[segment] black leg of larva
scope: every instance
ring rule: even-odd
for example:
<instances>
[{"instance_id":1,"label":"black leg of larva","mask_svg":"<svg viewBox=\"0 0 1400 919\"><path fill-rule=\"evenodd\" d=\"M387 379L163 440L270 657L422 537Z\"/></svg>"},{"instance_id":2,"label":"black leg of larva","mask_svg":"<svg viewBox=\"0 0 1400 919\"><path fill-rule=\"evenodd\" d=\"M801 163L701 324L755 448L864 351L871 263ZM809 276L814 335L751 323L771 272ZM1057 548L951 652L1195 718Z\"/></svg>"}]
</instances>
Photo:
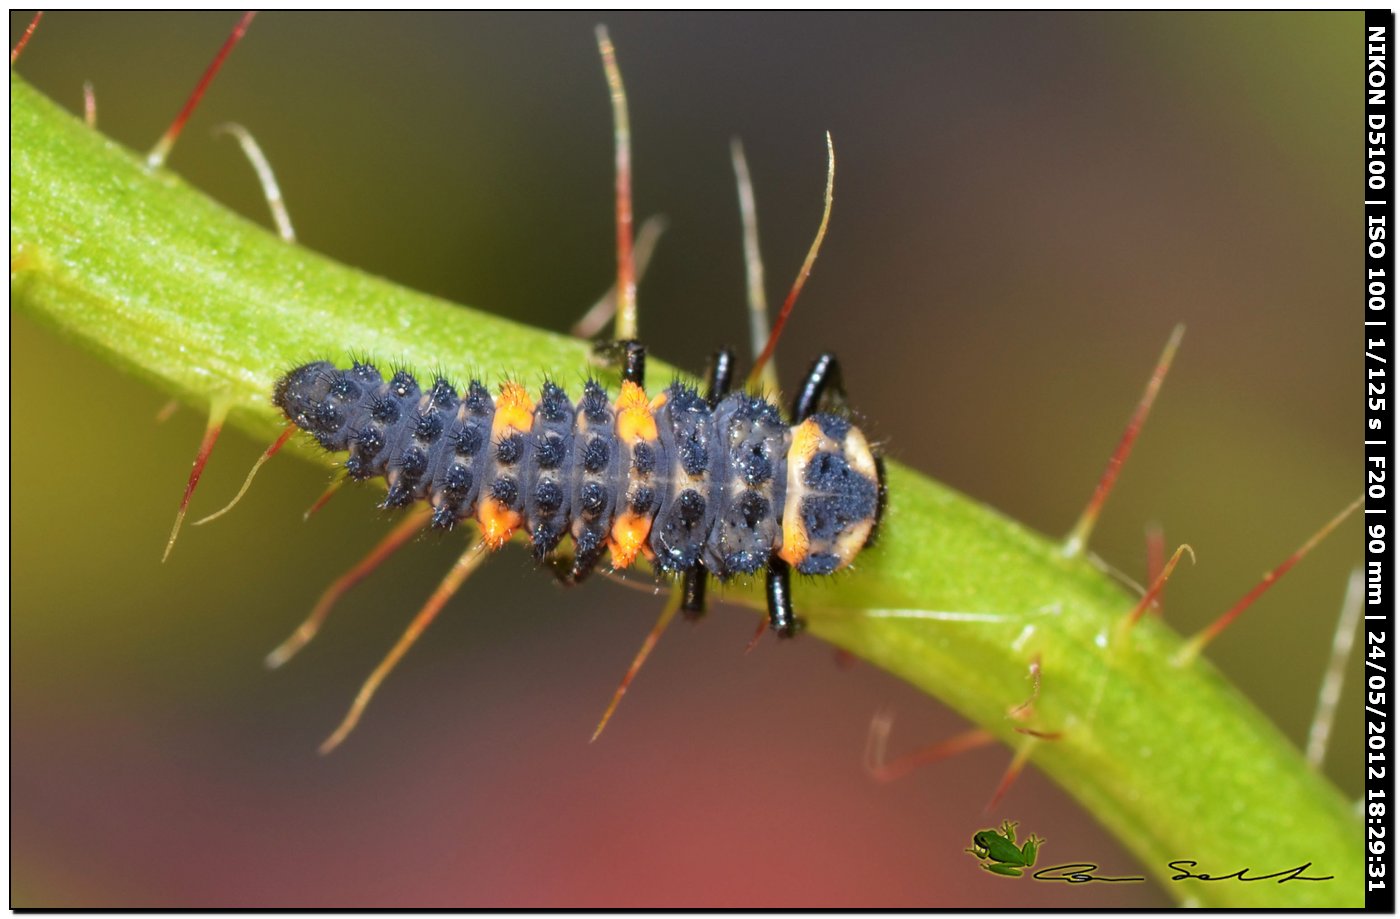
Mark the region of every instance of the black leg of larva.
<instances>
[{"instance_id":1,"label":"black leg of larva","mask_svg":"<svg viewBox=\"0 0 1400 919\"><path fill-rule=\"evenodd\" d=\"M707 378L707 390L706 399L712 409L716 407L720 401L731 389L734 370L735 356L732 350L727 348L721 348L712 357Z\"/></svg>"},{"instance_id":2,"label":"black leg of larva","mask_svg":"<svg viewBox=\"0 0 1400 919\"><path fill-rule=\"evenodd\" d=\"M622 380L644 387L645 375L645 346L636 340L615 340L596 343L593 348L594 359L605 366L619 370Z\"/></svg>"},{"instance_id":3,"label":"black leg of larva","mask_svg":"<svg viewBox=\"0 0 1400 919\"><path fill-rule=\"evenodd\" d=\"M627 340L619 343L623 350L622 363L622 381L631 382L640 387L645 387L645 347L639 342L632 340Z\"/></svg>"},{"instance_id":4,"label":"black leg of larva","mask_svg":"<svg viewBox=\"0 0 1400 919\"><path fill-rule=\"evenodd\" d=\"M707 573L704 568L697 566L685 571L683 575L681 610L687 619L695 620L704 615L706 608Z\"/></svg>"},{"instance_id":5,"label":"black leg of larva","mask_svg":"<svg viewBox=\"0 0 1400 919\"><path fill-rule=\"evenodd\" d=\"M834 353L826 352L817 357L809 369L793 401L792 419L794 424L800 423L816 412L829 391L830 396L837 400L844 400L845 393L840 366Z\"/></svg>"},{"instance_id":6,"label":"black leg of larva","mask_svg":"<svg viewBox=\"0 0 1400 919\"><path fill-rule=\"evenodd\" d=\"M563 586L572 587L578 583L578 579L572 573L572 560L566 557L552 556L547 558L544 566Z\"/></svg>"},{"instance_id":7,"label":"black leg of larva","mask_svg":"<svg viewBox=\"0 0 1400 919\"><path fill-rule=\"evenodd\" d=\"M706 398L711 409L715 408L731 388L735 359L733 351L723 347L713 355L708 374ZM705 600L708 574L702 566L698 564L683 574L681 610L688 619L697 619L704 614L706 606Z\"/></svg>"},{"instance_id":8,"label":"black leg of larva","mask_svg":"<svg viewBox=\"0 0 1400 919\"><path fill-rule=\"evenodd\" d=\"M766 593L770 626L780 637L793 637L801 627L792 607L790 587L790 568L787 562L775 555L769 562L766 577Z\"/></svg>"}]
</instances>

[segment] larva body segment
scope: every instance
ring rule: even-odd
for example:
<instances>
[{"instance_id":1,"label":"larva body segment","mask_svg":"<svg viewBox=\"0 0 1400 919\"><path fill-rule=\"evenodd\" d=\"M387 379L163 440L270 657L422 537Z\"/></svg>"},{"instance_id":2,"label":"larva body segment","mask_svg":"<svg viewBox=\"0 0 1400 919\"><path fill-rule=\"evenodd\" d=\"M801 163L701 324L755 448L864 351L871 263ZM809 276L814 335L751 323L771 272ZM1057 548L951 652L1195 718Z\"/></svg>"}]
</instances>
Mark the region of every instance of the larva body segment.
<instances>
[{"instance_id":1,"label":"larva body segment","mask_svg":"<svg viewBox=\"0 0 1400 919\"><path fill-rule=\"evenodd\" d=\"M756 573L778 556L803 574L828 574L846 566L866 542L878 514L879 475L865 438L848 420L818 413L794 428L786 424L774 404L747 393L730 393L713 406L692 388L676 382L653 399L630 380L612 403L600 383L589 380L576 407L557 384L545 383L536 402L519 383L504 383L496 399L476 380L462 397L442 378L425 392L406 370L386 381L372 364L356 362L346 370L320 360L295 369L278 381L273 400L289 419L332 452L347 451L346 469L353 479L386 478L385 508L428 501L432 527L445 530L474 517L488 546L496 549L523 528L537 559L546 559L567 535L574 541L573 581L584 578L609 550L614 567L628 567L640 553L666 574L704 568L722 579Z\"/></svg>"},{"instance_id":2,"label":"larva body segment","mask_svg":"<svg viewBox=\"0 0 1400 919\"><path fill-rule=\"evenodd\" d=\"M658 439L661 451L668 461L662 472L669 477L669 484L652 526L651 541L656 567L663 572L680 572L692 568L698 563L712 529L724 474L723 466L711 467L710 454L715 447L713 433L715 419L708 403L695 389L674 383L668 390L666 402L657 412Z\"/></svg>"},{"instance_id":3,"label":"larva body segment","mask_svg":"<svg viewBox=\"0 0 1400 919\"><path fill-rule=\"evenodd\" d=\"M601 558L607 547L618 493L616 483L623 462L615 428L615 415L604 388L596 380L589 380L585 385L576 413L571 462L571 504L572 518L570 529L575 551L571 579L576 581L584 579Z\"/></svg>"},{"instance_id":4,"label":"larva body segment","mask_svg":"<svg viewBox=\"0 0 1400 919\"><path fill-rule=\"evenodd\" d=\"M525 513L532 552L541 561L552 551L569 531L571 512L569 497L575 408L564 390L552 382L546 382L542 388L541 397L535 408L531 436L526 439L525 476Z\"/></svg>"}]
</instances>

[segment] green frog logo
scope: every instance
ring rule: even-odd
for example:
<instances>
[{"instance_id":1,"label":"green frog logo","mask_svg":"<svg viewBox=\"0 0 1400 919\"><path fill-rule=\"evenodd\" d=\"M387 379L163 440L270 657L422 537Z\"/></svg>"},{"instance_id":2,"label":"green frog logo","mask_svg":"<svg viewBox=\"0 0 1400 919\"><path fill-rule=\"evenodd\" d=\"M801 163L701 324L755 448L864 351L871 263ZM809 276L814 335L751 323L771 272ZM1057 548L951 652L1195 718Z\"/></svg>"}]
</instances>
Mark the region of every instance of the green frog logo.
<instances>
[{"instance_id":1,"label":"green frog logo","mask_svg":"<svg viewBox=\"0 0 1400 919\"><path fill-rule=\"evenodd\" d=\"M981 862L984 869L996 874L1009 877L1021 877L1024 869L1034 866L1039 848L1045 844L1045 840L1032 834L1018 849L1015 833L1016 823L1004 820L999 831L989 829L976 832L972 838L972 846L965 850Z\"/></svg>"}]
</instances>

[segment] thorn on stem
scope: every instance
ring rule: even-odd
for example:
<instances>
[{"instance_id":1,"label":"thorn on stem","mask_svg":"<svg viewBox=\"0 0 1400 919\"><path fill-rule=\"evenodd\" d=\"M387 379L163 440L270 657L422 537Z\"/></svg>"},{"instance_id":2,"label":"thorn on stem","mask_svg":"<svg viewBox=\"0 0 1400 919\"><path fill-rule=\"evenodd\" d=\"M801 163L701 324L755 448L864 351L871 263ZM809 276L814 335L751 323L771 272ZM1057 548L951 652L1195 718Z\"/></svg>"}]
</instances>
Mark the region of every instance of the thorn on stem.
<instances>
[{"instance_id":1,"label":"thorn on stem","mask_svg":"<svg viewBox=\"0 0 1400 919\"><path fill-rule=\"evenodd\" d=\"M1026 721L1034 716L1034 705L1040 695L1042 670L1040 658L1038 654L1029 662L1029 675L1033 682L1032 693L1026 701L1008 711L1008 717L1020 721ZM1063 736L1063 732L1055 732L1039 730L1021 726L1016 726L1012 729L1019 733L1043 740L1058 740Z\"/></svg>"},{"instance_id":2,"label":"thorn on stem","mask_svg":"<svg viewBox=\"0 0 1400 919\"><path fill-rule=\"evenodd\" d=\"M765 620L760 622L755 632L746 645L744 654L747 655L753 652L769 629L769 623Z\"/></svg>"},{"instance_id":3,"label":"thorn on stem","mask_svg":"<svg viewBox=\"0 0 1400 919\"><path fill-rule=\"evenodd\" d=\"M177 539L190 502L206 464L217 440L231 405L231 400L224 398L212 403L204 436L197 451L192 467L162 559L162 563L167 560Z\"/></svg>"},{"instance_id":4,"label":"thorn on stem","mask_svg":"<svg viewBox=\"0 0 1400 919\"><path fill-rule=\"evenodd\" d=\"M1205 646L1219 635L1241 614L1361 505L1362 497L1358 497L1314 534L1296 551L1270 572L1235 604L1210 625L1203 629L1185 643L1173 661L1178 666L1184 666L1194 660Z\"/></svg>"},{"instance_id":5,"label":"thorn on stem","mask_svg":"<svg viewBox=\"0 0 1400 919\"><path fill-rule=\"evenodd\" d=\"M342 475L331 483L318 499L303 513L303 521L306 522L316 513L323 508L348 479Z\"/></svg>"},{"instance_id":6,"label":"thorn on stem","mask_svg":"<svg viewBox=\"0 0 1400 919\"><path fill-rule=\"evenodd\" d=\"M1016 752L1001 779L993 795L984 808L984 812L990 812L994 809L1009 790L1024 769L1038 740L1036 736L1029 736Z\"/></svg>"},{"instance_id":7,"label":"thorn on stem","mask_svg":"<svg viewBox=\"0 0 1400 919\"><path fill-rule=\"evenodd\" d=\"M1054 732L1037 730L1020 726L1012 728L1017 732L1032 737L1043 740L1059 740L1064 736L1064 732L1058 731Z\"/></svg>"},{"instance_id":8,"label":"thorn on stem","mask_svg":"<svg viewBox=\"0 0 1400 919\"><path fill-rule=\"evenodd\" d=\"M284 642L267 655L264 662L268 669L277 669L289 660L313 639L340 598L354 586L370 574L399 548L409 541L426 526L431 517L431 508L425 505L416 508L396 526L360 561L325 589L308 616Z\"/></svg>"},{"instance_id":9,"label":"thorn on stem","mask_svg":"<svg viewBox=\"0 0 1400 919\"><path fill-rule=\"evenodd\" d=\"M594 30L610 93L614 124L615 160L615 209L617 264L616 292L618 305L616 314L615 339L620 341L635 340L638 334L635 269L633 258L633 228L630 129L626 92L616 60L615 51L606 27L600 24Z\"/></svg>"},{"instance_id":10,"label":"thorn on stem","mask_svg":"<svg viewBox=\"0 0 1400 919\"><path fill-rule=\"evenodd\" d=\"M252 134L239 123L225 123L214 128L213 133L233 136L255 171L266 202L280 237L284 242L295 243L296 237L281 191L269 162Z\"/></svg>"},{"instance_id":11,"label":"thorn on stem","mask_svg":"<svg viewBox=\"0 0 1400 919\"><path fill-rule=\"evenodd\" d=\"M973 728L947 739L915 750L892 760L886 758L887 743L893 722L893 714L887 711L879 711L872 719L864 757L864 765L868 774L877 781L885 783L897 780L920 766L930 764L995 742L995 736L985 728Z\"/></svg>"},{"instance_id":12,"label":"thorn on stem","mask_svg":"<svg viewBox=\"0 0 1400 919\"><path fill-rule=\"evenodd\" d=\"M13 66L29 42L37 28L44 14L44 10L40 10L35 13L30 22L12 50L11 55L11 64Z\"/></svg>"},{"instance_id":13,"label":"thorn on stem","mask_svg":"<svg viewBox=\"0 0 1400 919\"><path fill-rule=\"evenodd\" d=\"M1174 358L1186 327L1179 324L1174 329L1154 371L1097 485L1094 493L1061 549L1065 557L1076 557L1082 554L1105 504L1144 424Z\"/></svg>"},{"instance_id":14,"label":"thorn on stem","mask_svg":"<svg viewBox=\"0 0 1400 919\"><path fill-rule=\"evenodd\" d=\"M157 411L154 420L156 424L162 424L168 421L176 412L180 406L180 401L177 399L172 399Z\"/></svg>"},{"instance_id":15,"label":"thorn on stem","mask_svg":"<svg viewBox=\"0 0 1400 919\"><path fill-rule=\"evenodd\" d=\"M764 269L760 248L755 197L742 142L736 137L731 140L731 162L735 175L741 221L745 266L746 289L750 326L751 352L755 360L762 351L768 335L769 323L765 286ZM780 391L775 360L770 359L759 374L758 383L764 392L776 394Z\"/></svg>"},{"instance_id":16,"label":"thorn on stem","mask_svg":"<svg viewBox=\"0 0 1400 919\"><path fill-rule=\"evenodd\" d=\"M1154 606L1183 554L1189 554L1193 565L1196 561L1193 549L1186 543L1178 547L1152 584L1150 588L1120 625L1120 629L1124 631L1130 630L1142 617L1148 609Z\"/></svg>"},{"instance_id":17,"label":"thorn on stem","mask_svg":"<svg viewBox=\"0 0 1400 919\"><path fill-rule=\"evenodd\" d=\"M913 751L893 760L886 759L888 737L892 727L893 715L883 709L873 716L864 755L865 770L877 781L888 782L900 778L919 766L939 761L963 752L993 743L997 738L986 728L974 728L950 738ZM1017 750L984 810L990 811L1001 800L1024 768L1037 741L1053 741L1063 738L1063 732L1051 732L1017 726L1012 729L1028 738ZM1031 696L1024 702L1008 710L1007 716L1020 722L1029 719L1040 693L1041 673L1040 657L1036 655L1029 663L1028 672L1033 683Z\"/></svg>"},{"instance_id":18,"label":"thorn on stem","mask_svg":"<svg viewBox=\"0 0 1400 919\"><path fill-rule=\"evenodd\" d=\"M470 574L488 557L484 542L478 539L462 554L424 606L411 622L397 643L366 680L341 723L319 748L321 755L328 754L340 745L355 727L379 686Z\"/></svg>"},{"instance_id":19,"label":"thorn on stem","mask_svg":"<svg viewBox=\"0 0 1400 919\"><path fill-rule=\"evenodd\" d=\"M617 313L617 289L614 284L571 328L570 332L573 336L584 339L590 339L597 335ZM637 234L634 250L637 284L641 283L644 279L657 243L667 226L666 218L658 215L646 218Z\"/></svg>"},{"instance_id":20,"label":"thorn on stem","mask_svg":"<svg viewBox=\"0 0 1400 919\"><path fill-rule=\"evenodd\" d=\"M97 130L97 105L94 87L91 81L84 81L83 88L84 112L84 123L90 129Z\"/></svg>"},{"instance_id":21,"label":"thorn on stem","mask_svg":"<svg viewBox=\"0 0 1400 919\"><path fill-rule=\"evenodd\" d=\"M1030 717L1034 703L1039 698L1041 683L1041 664L1040 657L1037 653L1031 660L1028 666L1029 676L1032 681L1032 693L1026 701L1008 711L1008 716L1018 720L1023 720Z\"/></svg>"},{"instance_id":22,"label":"thorn on stem","mask_svg":"<svg viewBox=\"0 0 1400 919\"><path fill-rule=\"evenodd\" d=\"M600 736L631 684L679 609L682 598L682 590L678 587L673 589L655 624L646 637L618 686L590 739L590 743L595 742Z\"/></svg>"},{"instance_id":23,"label":"thorn on stem","mask_svg":"<svg viewBox=\"0 0 1400 919\"><path fill-rule=\"evenodd\" d=\"M170 126L148 154L146 164L149 169L155 169L162 166L189 119L230 52L243 37L257 11L246 11L240 18Z\"/></svg>"},{"instance_id":24,"label":"thorn on stem","mask_svg":"<svg viewBox=\"0 0 1400 919\"><path fill-rule=\"evenodd\" d=\"M827 181L825 190L823 214L815 237L769 335L765 346L755 362L746 381L746 388L753 388L761 377L764 367L772 357L778 341L801 291L812 269L827 231L833 200L835 161L832 137L828 131L826 138L828 157Z\"/></svg>"},{"instance_id":25,"label":"thorn on stem","mask_svg":"<svg viewBox=\"0 0 1400 919\"><path fill-rule=\"evenodd\" d=\"M1146 536L1147 552L1147 584L1155 583L1161 574L1165 564L1165 539L1163 530L1160 524L1154 521L1148 524ZM1151 615L1162 616L1164 611L1162 601L1159 596L1153 602L1150 608Z\"/></svg>"},{"instance_id":26,"label":"thorn on stem","mask_svg":"<svg viewBox=\"0 0 1400 919\"><path fill-rule=\"evenodd\" d=\"M1329 663L1319 690L1317 706L1310 728L1306 750L1306 760L1311 768L1320 770L1325 759L1328 743L1343 685L1347 663L1363 609L1365 585L1362 571L1359 567L1353 569L1349 577L1333 641Z\"/></svg>"},{"instance_id":27,"label":"thorn on stem","mask_svg":"<svg viewBox=\"0 0 1400 919\"><path fill-rule=\"evenodd\" d=\"M256 474L267 461L278 452L287 441L298 429L295 423L289 423L273 443L269 445L255 462L239 490L231 501L221 509L195 522L193 526L201 526L224 515L233 509L246 494Z\"/></svg>"}]
</instances>

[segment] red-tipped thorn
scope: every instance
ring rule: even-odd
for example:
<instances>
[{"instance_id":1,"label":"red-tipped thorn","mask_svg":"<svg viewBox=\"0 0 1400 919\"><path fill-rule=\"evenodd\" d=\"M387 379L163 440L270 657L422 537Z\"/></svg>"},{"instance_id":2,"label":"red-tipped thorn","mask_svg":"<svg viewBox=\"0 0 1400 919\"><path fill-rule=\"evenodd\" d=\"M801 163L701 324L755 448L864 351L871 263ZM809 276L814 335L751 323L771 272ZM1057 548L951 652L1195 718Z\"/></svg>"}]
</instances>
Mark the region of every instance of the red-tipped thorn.
<instances>
[{"instance_id":1,"label":"red-tipped thorn","mask_svg":"<svg viewBox=\"0 0 1400 919\"><path fill-rule=\"evenodd\" d=\"M255 462L238 492L230 502L223 508L195 522L193 526L200 526L219 518L233 509L245 495L258 471L269 459L277 453L298 429L294 423L289 423L276 440L270 445L265 450Z\"/></svg>"},{"instance_id":2,"label":"red-tipped thorn","mask_svg":"<svg viewBox=\"0 0 1400 919\"><path fill-rule=\"evenodd\" d=\"M344 484L348 480L344 477L340 477L333 481L316 501L304 512L303 517L304 522L309 520L314 514L321 510Z\"/></svg>"},{"instance_id":3,"label":"red-tipped thorn","mask_svg":"<svg viewBox=\"0 0 1400 919\"><path fill-rule=\"evenodd\" d=\"M1174 358L1185 330L1184 325L1176 325L1137 406L1126 427L1097 485L1093 495L1064 544L1062 551L1067 558L1082 554L1094 527L1143 426Z\"/></svg>"},{"instance_id":4,"label":"red-tipped thorn","mask_svg":"<svg viewBox=\"0 0 1400 919\"><path fill-rule=\"evenodd\" d=\"M1026 701L1008 711L1008 717L1020 721L1029 720L1034 714L1034 704L1038 699L1041 687L1041 667L1040 658L1037 654L1030 662L1028 669L1033 685L1031 694ZM1052 732L1039 730L1021 726L1014 726L1013 730L1019 733L1042 740L1058 740L1063 736L1063 732Z\"/></svg>"},{"instance_id":5,"label":"red-tipped thorn","mask_svg":"<svg viewBox=\"0 0 1400 919\"><path fill-rule=\"evenodd\" d=\"M1162 527L1156 521L1148 524L1146 535L1146 553L1147 583L1152 584L1156 582L1164 569L1165 559L1165 539ZM1151 615L1160 616L1164 613L1162 601L1159 597L1154 599L1150 609Z\"/></svg>"},{"instance_id":6,"label":"red-tipped thorn","mask_svg":"<svg viewBox=\"0 0 1400 919\"><path fill-rule=\"evenodd\" d=\"M614 583L639 593L644 593L657 598L662 592L661 587L653 580L644 581L628 577L626 571L613 568L605 568L601 567L595 570L596 574ZM560 586L564 586L561 581Z\"/></svg>"},{"instance_id":7,"label":"red-tipped thorn","mask_svg":"<svg viewBox=\"0 0 1400 919\"><path fill-rule=\"evenodd\" d=\"M1064 736L1064 732L1058 731L1044 731L1018 726L1012 728L1018 733L1042 740L1059 740Z\"/></svg>"},{"instance_id":8,"label":"red-tipped thorn","mask_svg":"<svg viewBox=\"0 0 1400 919\"><path fill-rule=\"evenodd\" d=\"M797 299L809 276L827 231L832 205L833 197L835 162L833 142L829 131L826 135L828 158L828 169L823 214L817 233L768 337L765 347L756 360L746 381L746 387L753 388L762 377L764 367L771 358Z\"/></svg>"},{"instance_id":9,"label":"red-tipped thorn","mask_svg":"<svg viewBox=\"0 0 1400 919\"><path fill-rule=\"evenodd\" d=\"M29 42L37 28L45 12L39 9L34 15L23 33L11 52L11 64L13 66Z\"/></svg>"},{"instance_id":10,"label":"red-tipped thorn","mask_svg":"<svg viewBox=\"0 0 1400 919\"><path fill-rule=\"evenodd\" d=\"M892 715L881 711L872 720L864 758L866 770L876 780L886 782L900 778L920 766L942 760L963 752L993 743L996 737L986 728L974 728L948 739L919 749L893 760L886 760L887 741L892 725ZM991 810L1006 793L1025 766L1036 740L1052 741L1061 739L1063 732L1049 732L1015 725L1013 730L1029 738L1017 751L985 809ZM1030 698L1008 711L1008 717L1021 722L1032 717L1034 704L1040 695L1041 672L1040 659L1038 655L1030 661L1029 672L1033 684Z\"/></svg>"},{"instance_id":11,"label":"red-tipped thorn","mask_svg":"<svg viewBox=\"0 0 1400 919\"><path fill-rule=\"evenodd\" d=\"M146 162L148 168L153 169L162 166L193 112L234 46L242 39L257 11L247 11L242 16L197 84L173 122L149 153Z\"/></svg>"},{"instance_id":12,"label":"red-tipped thorn","mask_svg":"<svg viewBox=\"0 0 1400 919\"><path fill-rule=\"evenodd\" d=\"M570 334L581 339L591 339L605 328L608 322L615 318L618 307L617 287L613 286L571 327ZM664 216L654 215L643 222L636 235L633 253L637 285L643 282L657 243L668 225Z\"/></svg>"},{"instance_id":13,"label":"red-tipped thorn","mask_svg":"<svg viewBox=\"0 0 1400 919\"><path fill-rule=\"evenodd\" d=\"M769 628L769 623L764 619L759 625L751 638L747 644L744 651L745 655L752 653Z\"/></svg>"},{"instance_id":14,"label":"red-tipped thorn","mask_svg":"<svg viewBox=\"0 0 1400 919\"><path fill-rule=\"evenodd\" d=\"M97 104L93 84L89 81L84 81L83 88L84 114L84 122L87 127L94 130L97 128Z\"/></svg>"},{"instance_id":15,"label":"red-tipped thorn","mask_svg":"<svg viewBox=\"0 0 1400 919\"><path fill-rule=\"evenodd\" d=\"M984 808L984 813L993 811L1022 772L1036 743L1035 737L1024 742L1014 755L991 798Z\"/></svg>"},{"instance_id":16,"label":"red-tipped thorn","mask_svg":"<svg viewBox=\"0 0 1400 919\"><path fill-rule=\"evenodd\" d=\"M631 169L630 127L626 94L612 42L605 26L597 25L595 34L609 89L614 122L615 158L615 214L617 261L617 281L616 286L617 308L615 330L616 340L634 340L638 333L636 282L633 248L632 174Z\"/></svg>"},{"instance_id":17,"label":"red-tipped thorn","mask_svg":"<svg viewBox=\"0 0 1400 919\"><path fill-rule=\"evenodd\" d=\"M1196 561L1194 551L1189 545L1183 544L1178 547L1151 586L1127 617L1122 621L1120 628L1124 631L1131 629L1149 609L1156 605L1159 597L1177 565L1184 554L1189 554L1193 565Z\"/></svg>"},{"instance_id":18,"label":"red-tipped thorn","mask_svg":"<svg viewBox=\"0 0 1400 919\"><path fill-rule=\"evenodd\" d=\"M288 638L265 658L265 665L270 669L276 669L284 664L314 638L335 605L342 596L371 573L398 549L409 541L426 526L431 516L431 508L424 505L413 510L393 529L357 564L326 588L306 619Z\"/></svg>"},{"instance_id":19,"label":"red-tipped thorn","mask_svg":"<svg viewBox=\"0 0 1400 919\"><path fill-rule=\"evenodd\" d=\"M603 731L636 676L658 642L661 636L678 611L682 597L681 590L675 589L672 593L652 629L648 634L618 686L590 739L590 743L596 741Z\"/></svg>"},{"instance_id":20,"label":"red-tipped thorn","mask_svg":"<svg viewBox=\"0 0 1400 919\"><path fill-rule=\"evenodd\" d=\"M1028 668L1029 675L1032 681L1032 692L1027 700L1008 711L1008 716L1014 719L1021 720L1030 717L1034 703L1038 700L1041 686L1041 662L1038 654L1031 659Z\"/></svg>"},{"instance_id":21,"label":"red-tipped thorn","mask_svg":"<svg viewBox=\"0 0 1400 919\"><path fill-rule=\"evenodd\" d=\"M477 540L462 554L424 606L414 618L399 640L362 686L345 718L337 728L318 748L323 756L338 747L355 727L379 686L471 573L488 557L483 541Z\"/></svg>"},{"instance_id":22,"label":"red-tipped thorn","mask_svg":"<svg viewBox=\"0 0 1400 919\"><path fill-rule=\"evenodd\" d=\"M970 729L953 737L912 751L892 760L886 759L886 747L893 720L889 712L880 712L873 718L867 742L864 760L866 771L876 780L882 782L895 781L919 767L946 759L958 754L994 743L996 738L991 732L983 728Z\"/></svg>"},{"instance_id":23,"label":"red-tipped thorn","mask_svg":"<svg viewBox=\"0 0 1400 919\"><path fill-rule=\"evenodd\" d=\"M162 559L162 563L167 560L177 539L190 502L206 464L219 435L231 404L228 400L221 400L212 405L205 433L197 452Z\"/></svg>"},{"instance_id":24,"label":"red-tipped thorn","mask_svg":"<svg viewBox=\"0 0 1400 919\"><path fill-rule=\"evenodd\" d=\"M1194 660L1205 646L1220 634L1242 613L1361 505L1362 500L1360 496L1308 539L1303 545L1272 571L1268 572L1261 581L1215 621L1186 642L1173 660L1179 667Z\"/></svg>"}]
</instances>

